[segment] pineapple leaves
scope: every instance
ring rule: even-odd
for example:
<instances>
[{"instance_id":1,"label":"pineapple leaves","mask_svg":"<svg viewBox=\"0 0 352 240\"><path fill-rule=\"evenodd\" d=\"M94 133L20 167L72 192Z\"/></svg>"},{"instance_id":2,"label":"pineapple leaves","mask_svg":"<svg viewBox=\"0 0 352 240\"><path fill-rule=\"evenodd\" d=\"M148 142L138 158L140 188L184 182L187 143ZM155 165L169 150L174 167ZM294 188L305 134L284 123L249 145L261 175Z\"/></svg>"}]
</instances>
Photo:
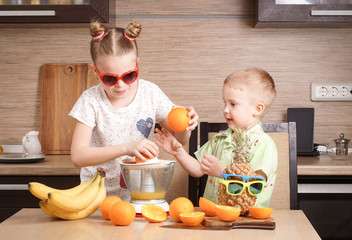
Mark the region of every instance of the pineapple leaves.
<instances>
[{"instance_id":1,"label":"pineapple leaves","mask_svg":"<svg viewBox=\"0 0 352 240\"><path fill-rule=\"evenodd\" d=\"M249 160L250 151L251 147L251 141L248 134L247 133L247 129L242 129L234 128L233 130L232 139L232 143L234 147L234 153L235 155L232 161L233 162L248 162Z\"/></svg>"}]
</instances>

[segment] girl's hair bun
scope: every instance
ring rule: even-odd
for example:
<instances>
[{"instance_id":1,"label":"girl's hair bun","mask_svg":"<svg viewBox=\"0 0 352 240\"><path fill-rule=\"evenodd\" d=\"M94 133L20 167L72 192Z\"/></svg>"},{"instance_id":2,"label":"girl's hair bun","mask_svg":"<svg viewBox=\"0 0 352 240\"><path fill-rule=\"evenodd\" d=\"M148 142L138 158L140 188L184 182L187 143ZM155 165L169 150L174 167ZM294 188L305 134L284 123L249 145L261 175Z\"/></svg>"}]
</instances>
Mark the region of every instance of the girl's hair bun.
<instances>
[{"instance_id":1,"label":"girl's hair bun","mask_svg":"<svg viewBox=\"0 0 352 240\"><path fill-rule=\"evenodd\" d=\"M100 22L96 20L93 20L90 24L90 33L93 39L93 40L97 41L101 41L107 34L108 33L108 29Z\"/></svg>"},{"instance_id":2,"label":"girl's hair bun","mask_svg":"<svg viewBox=\"0 0 352 240\"><path fill-rule=\"evenodd\" d=\"M124 31L124 34L130 39L134 39L139 36L139 35L141 31L141 25L139 23L133 22L135 23L130 23Z\"/></svg>"}]
</instances>

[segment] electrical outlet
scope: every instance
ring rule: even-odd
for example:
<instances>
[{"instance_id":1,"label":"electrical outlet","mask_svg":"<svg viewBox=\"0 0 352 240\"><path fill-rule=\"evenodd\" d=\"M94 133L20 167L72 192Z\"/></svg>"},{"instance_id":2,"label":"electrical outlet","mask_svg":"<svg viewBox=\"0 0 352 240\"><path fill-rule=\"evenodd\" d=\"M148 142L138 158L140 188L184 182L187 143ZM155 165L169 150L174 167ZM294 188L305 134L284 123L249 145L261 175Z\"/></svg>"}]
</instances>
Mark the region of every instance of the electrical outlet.
<instances>
[{"instance_id":1,"label":"electrical outlet","mask_svg":"<svg viewBox=\"0 0 352 240\"><path fill-rule=\"evenodd\" d=\"M311 86L311 100L314 101L352 101L352 83L312 83Z\"/></svg>"}]
</instances>

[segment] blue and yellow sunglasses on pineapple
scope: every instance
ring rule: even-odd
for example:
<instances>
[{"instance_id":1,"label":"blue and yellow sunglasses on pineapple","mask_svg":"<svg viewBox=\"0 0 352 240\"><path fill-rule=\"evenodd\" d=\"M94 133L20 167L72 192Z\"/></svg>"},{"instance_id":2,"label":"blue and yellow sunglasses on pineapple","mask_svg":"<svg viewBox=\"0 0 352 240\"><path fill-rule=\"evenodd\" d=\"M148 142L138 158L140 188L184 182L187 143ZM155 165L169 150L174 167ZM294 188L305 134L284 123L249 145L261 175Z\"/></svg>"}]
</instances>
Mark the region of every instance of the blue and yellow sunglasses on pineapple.
<instances>
[{"instance_id":1,"label":"blue and yellow sunglasses on pineapple","mask_svg":"<svg viewBox=\"0 0 352 240\"><path fill-rule=\"evenodd\" d=\"M260 194L263 190L265 185L265 179L262 177L252 176L248 176L248 177L240 175L232 174L226 174L222 173L219 179L218 178L219 183L223 184L226 186L227 192L231 195L240 195L246 187L247 189L250 194L255 196Z\"/></svg>"}]
</instances>

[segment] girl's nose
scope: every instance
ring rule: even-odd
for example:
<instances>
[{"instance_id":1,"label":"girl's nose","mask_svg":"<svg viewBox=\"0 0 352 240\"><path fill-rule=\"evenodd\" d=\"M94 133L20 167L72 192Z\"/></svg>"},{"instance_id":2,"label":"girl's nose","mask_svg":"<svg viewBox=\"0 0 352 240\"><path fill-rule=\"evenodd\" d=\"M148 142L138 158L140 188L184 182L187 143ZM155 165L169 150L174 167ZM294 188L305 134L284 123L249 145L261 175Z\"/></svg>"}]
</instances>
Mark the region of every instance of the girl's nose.
<instances>
[{"instance_id":1,"label":"girl's nose","mask_svg":"<svg viewBox=\"0 0 352 240\"><path fill-rule=\"evenodd\" d=\"M120 78L115 86L121 87L125 85L125 82L121 79Z\"/></svg>"}]
</instances>

